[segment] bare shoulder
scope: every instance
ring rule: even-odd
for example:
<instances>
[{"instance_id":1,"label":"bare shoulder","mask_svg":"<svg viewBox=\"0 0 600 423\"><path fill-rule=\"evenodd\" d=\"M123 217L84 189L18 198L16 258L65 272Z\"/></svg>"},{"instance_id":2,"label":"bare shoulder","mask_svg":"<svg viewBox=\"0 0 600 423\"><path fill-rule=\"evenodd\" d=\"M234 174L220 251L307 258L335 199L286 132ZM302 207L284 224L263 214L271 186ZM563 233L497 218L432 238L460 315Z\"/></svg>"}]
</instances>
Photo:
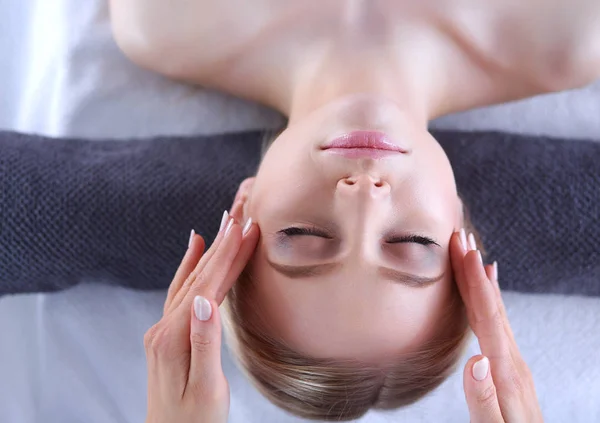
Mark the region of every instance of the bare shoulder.
<instances>
[{"instance_id":1,"label":"bare shoulder","mask_svg":"<svg viewBox=\"0 0 600 423\"><path fill-rule=\"evenodd\" d=\"M485 3L486 13L475 14L478 6L474 5L472 0L468 0L462 7L456 8L456 13L464 15L463 20L468 19L469 14L472 21L464 27L471 31L483 31L482 25L486 25L487 33L481 35L479 47L485 50L484 58L493 66L511 72L533 86L538 86L541 91L556 91L573 88L590 83L600 77L600 0L495 0Z\"/></svg>"},{"instance_id":2,"label":"bare shoulder","mask_svg":"<svg viewBox=\"0 0 600 423\"><path fill-rule=\"evenodd\" d=\"M432 0L438 6L432 15L432 23L441 33L443 42L448 42L460 60L446 60L452 83L446 98L453 98L451 102L442 106L438 115L493 104L511 101L544 93L567 90L584 86L600 78L600 0L491 0L484 2L476 0Z\"/></svg>"},{"instance_id":3,"label":"bare shoulder","mask_svg":"<svg viewBox=\"0 0 600 423\"><path fill-rule=\"evenodd\" d=\"M110 12L113 35L117 43L126 56L139 65L177 79L202 80L203 73L208 73L215 64L225 61L243 48L245 42L257 36L271 18L281 3L275 0L124 0L110 0Z\"/></svg>"}]
</instances>

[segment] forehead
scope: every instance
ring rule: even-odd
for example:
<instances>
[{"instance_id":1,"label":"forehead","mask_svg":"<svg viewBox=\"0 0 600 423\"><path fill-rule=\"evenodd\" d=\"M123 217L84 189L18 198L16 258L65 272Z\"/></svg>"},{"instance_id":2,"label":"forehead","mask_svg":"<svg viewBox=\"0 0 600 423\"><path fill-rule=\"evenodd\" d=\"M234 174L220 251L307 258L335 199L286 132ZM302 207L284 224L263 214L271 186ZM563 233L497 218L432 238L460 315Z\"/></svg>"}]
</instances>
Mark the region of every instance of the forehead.
<instances>
[{"instance_id":1,"label":"forehead","mask_svg":"<svg viewBox=\"0 0 600 423\"><path fill-rule=\"evenodd\" d=\"M374 362L414 349L428 338L435 329L449 300L450 277L425 289L412 288L377 279L376 275L354 268L343 268L338 272L330 275L303 280L290 280L272 270L265 262L259 255L253 260L251 272L253 276L252 300L268 327L271 336L287 343L297 352L319 358L357 358Z\"/></svg>"}]
</instances>

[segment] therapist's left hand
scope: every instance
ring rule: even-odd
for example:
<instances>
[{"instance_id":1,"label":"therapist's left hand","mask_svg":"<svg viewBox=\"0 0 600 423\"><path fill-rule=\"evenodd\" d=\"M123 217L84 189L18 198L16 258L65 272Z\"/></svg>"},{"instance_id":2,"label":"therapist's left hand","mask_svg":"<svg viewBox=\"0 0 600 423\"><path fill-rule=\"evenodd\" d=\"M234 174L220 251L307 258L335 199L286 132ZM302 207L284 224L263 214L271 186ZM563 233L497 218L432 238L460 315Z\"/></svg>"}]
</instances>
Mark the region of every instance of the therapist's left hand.
<instances>
[{"instance_id":1,"label":"therapist's left hand","mask_svg":"<svg viewBox=\"0 0 600 423\"><path fill-rule=\"evenodd\" d=\"M242 228L237 219L226 216L222 228L210 249L204 254L204 241L200 236L192 234L189 247L170 286L164 308L164 314L160 321L147 332L144 339L148 368L148 404L147 423L226 423L229 411L229 387L221 366L221 324L218 308L246 265L256 246L259 236L258 226L251 224ZM243 204L239 201L232 210L231 216L240 217Z\"/></svg>"}]
</instances>

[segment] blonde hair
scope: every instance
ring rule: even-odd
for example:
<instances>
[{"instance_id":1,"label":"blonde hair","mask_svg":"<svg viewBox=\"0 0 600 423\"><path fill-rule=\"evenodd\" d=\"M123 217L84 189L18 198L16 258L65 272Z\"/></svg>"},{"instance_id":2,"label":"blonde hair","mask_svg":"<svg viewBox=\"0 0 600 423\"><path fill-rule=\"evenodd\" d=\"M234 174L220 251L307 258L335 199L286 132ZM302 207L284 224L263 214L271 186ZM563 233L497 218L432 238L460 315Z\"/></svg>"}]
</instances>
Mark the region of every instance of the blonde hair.
<instances>
[{"instance_id":1,"label":"blonde hair","mask_svg":"<svg viewBox=\"0 0 600 423\"><path fill-rule=\"evenodd\" d=\"M253 279L246 269L227 296L222 307L222 318L226 342L239 367L256 388L270 401L279 407L297 416L310 419L344 421L358 418L371 409L387 410L401 407L414 403L439 386L453 371L466 346L470 334L464 304L458 292L456 284L452 283L451 298L439 321L436 331L430 339L413 352L404 354L388 366L377 366L356 360L319 359L302 355L292 349L284 342L269 335L267 322L263 319L256 304L251 304ZM466 209L464 223L467 231L475 232L479 245L479 238L471 225Z\"/></svg>"},{"instance_id":2,"label":"blonde hair","mask_svg":"<svg viewBox=\"0 0 600 423\"><path fill-rule=\"evenodd\" d=\"M309 419L338 421L356 419L371 409L394 409L414 403L439 386L453 371L466 346L470 334L464 306L456 285L452 283L451 299L439 320L440 324L432 337L414 352L398 357L393 364L383 367L351 360L318 359L301 355L281 341L267 334L267 325L255 305L250 304L252 296L252 278L245 270L224 301L222 309L223 324L226 341L239 367L258 390L271 402L294 415ZM467 220L465 227L472 230Z\"/></svg>"}]
</instances>

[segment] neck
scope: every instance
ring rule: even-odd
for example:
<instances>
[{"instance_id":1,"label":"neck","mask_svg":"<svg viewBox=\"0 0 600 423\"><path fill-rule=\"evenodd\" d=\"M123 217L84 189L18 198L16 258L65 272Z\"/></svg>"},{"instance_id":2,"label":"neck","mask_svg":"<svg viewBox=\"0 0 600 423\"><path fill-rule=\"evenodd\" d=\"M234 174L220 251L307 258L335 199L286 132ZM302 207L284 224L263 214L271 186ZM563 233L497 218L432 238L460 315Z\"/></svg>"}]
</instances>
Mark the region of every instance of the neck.
<instances>
[{"instance_id":1,"label":"neck","mask_svg":"<svg viewBox=\"0 0 600 423\"><path fill-rule=\"evenodd\" d=\"M417 66L401 68L385 57L369 57L330 57L314 61L304 67L293 77L288 90L287 100L283 102L282 112L288 116L291 125L314 111L335 100L354 95L361 94L385 98L394 102L401 108L406 116L425 127L434 114L432 91L429 75L419 71Z\"/></svg>"}]
</instances>

